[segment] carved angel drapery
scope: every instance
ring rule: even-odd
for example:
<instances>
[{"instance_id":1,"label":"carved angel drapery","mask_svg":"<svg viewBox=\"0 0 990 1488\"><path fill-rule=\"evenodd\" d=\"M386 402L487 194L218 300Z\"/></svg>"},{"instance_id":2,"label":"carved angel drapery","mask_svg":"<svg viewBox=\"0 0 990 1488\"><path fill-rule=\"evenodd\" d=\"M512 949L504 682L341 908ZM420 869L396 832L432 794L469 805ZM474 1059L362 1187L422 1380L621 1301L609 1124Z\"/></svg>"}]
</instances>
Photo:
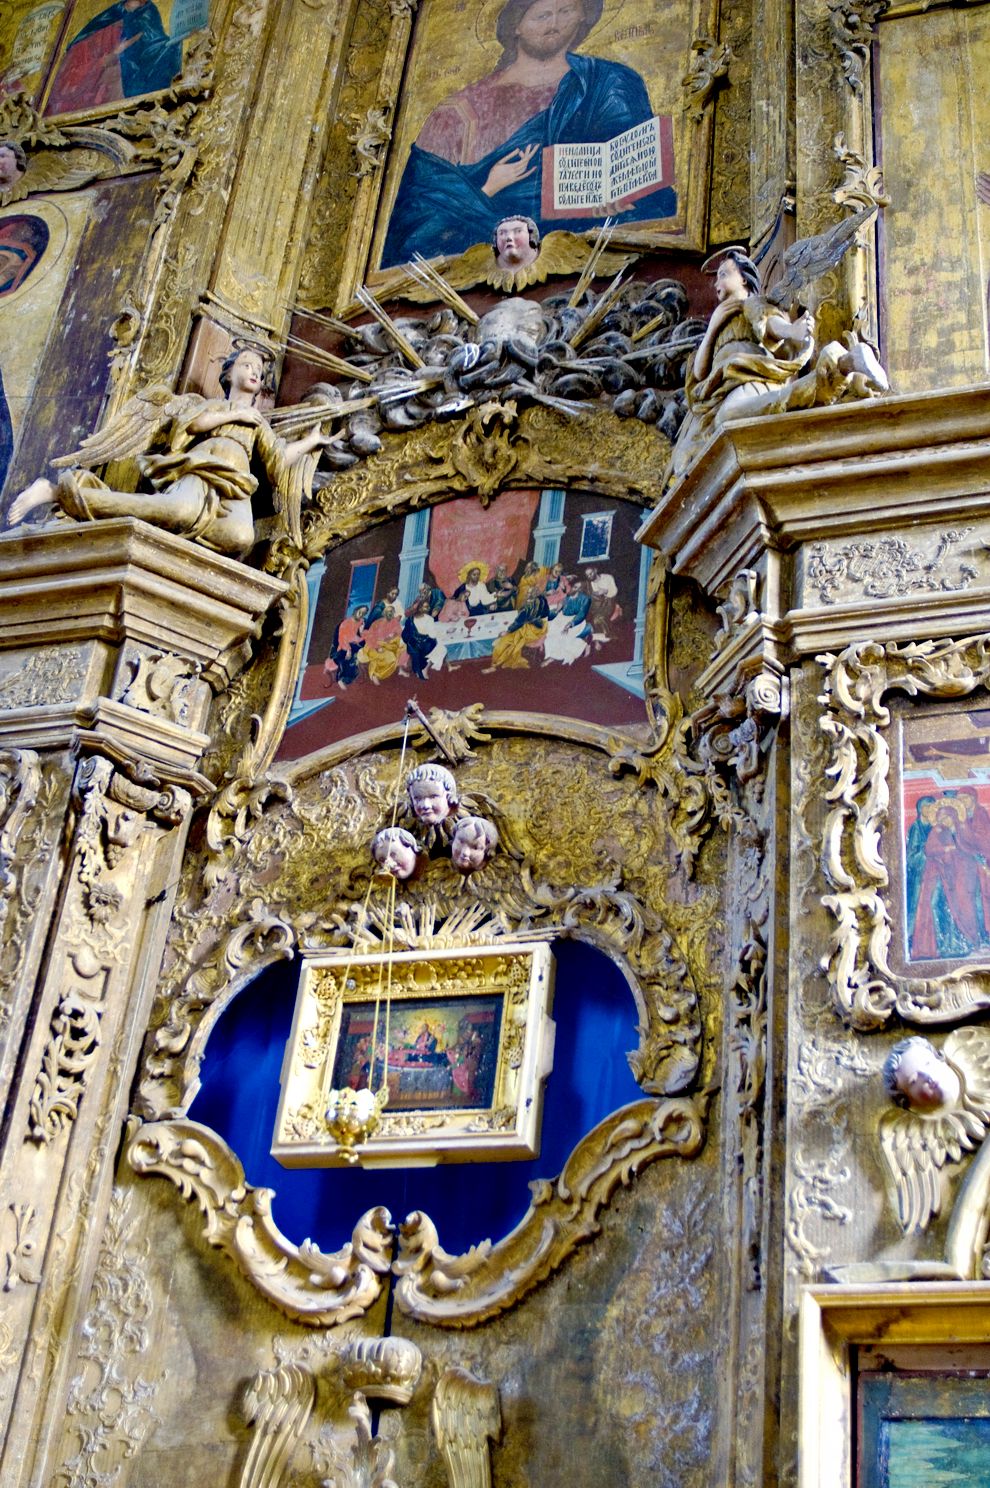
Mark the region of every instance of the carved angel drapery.
<instances>
[{"instance_id":1,"label":"carved angel drapery","mask_svg":"<svg viewBox=\"0 0 990 1488\"><path fill-rule=\"evenodd\" d=\"M195 393L175 394L164 386L152 385L128 400L113 419L72 453L51 462L61 472L57 484L40 477L13 501L8 520L15 527L37 508L54 501L66 515L80 521L131 515L178 533L234 558L244 558L256 542L256 529L251 500L259 482L251 467L261 468L269 482L279 533L300 548L302 500L311 490L319 449L331 441L319 430L320 416L331 418L331 406L316 396L309 422L318 426L302 438L287 444L254 404L265 374L266 356L256 348L240 347L225 364L229 392L225 399L206 399ZM135 458L151 491L117 491L94 474L95 468Z\"/></svg>"}]
</instances>

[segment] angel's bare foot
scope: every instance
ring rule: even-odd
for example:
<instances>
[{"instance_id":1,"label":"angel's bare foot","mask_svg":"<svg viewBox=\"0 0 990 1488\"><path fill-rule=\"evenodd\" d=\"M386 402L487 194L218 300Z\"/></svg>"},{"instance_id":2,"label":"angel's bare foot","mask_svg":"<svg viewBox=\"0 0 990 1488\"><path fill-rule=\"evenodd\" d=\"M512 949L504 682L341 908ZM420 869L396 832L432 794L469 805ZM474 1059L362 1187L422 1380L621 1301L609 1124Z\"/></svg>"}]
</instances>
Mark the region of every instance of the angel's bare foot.
<instances>
[{"instance_id":1,"label":"angel's bare foot","mask_svg":"<svg viewBox=\"0 0 990 1488\"><path fill-rule=\"evenodd\" d=\"M29 514L40 506L54 502L56 495L56 485L46 478L40 477L19 493L12 503L7 516L7 525L13 527L19 525Z\"/></svg>"}]
</instances>

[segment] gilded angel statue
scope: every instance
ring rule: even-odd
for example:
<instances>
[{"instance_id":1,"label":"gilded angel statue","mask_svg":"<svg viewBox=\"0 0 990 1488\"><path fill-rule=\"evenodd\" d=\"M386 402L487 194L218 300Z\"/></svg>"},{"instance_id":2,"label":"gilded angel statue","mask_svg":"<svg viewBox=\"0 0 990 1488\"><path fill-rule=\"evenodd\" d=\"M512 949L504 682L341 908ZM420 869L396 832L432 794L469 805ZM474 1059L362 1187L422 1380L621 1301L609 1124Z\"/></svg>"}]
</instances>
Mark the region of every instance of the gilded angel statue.
<instances>
[{"instance_id":1,"label":"gilded angel statue","mask_svg":"<svg viewBox=\"0 0 990 1488\"><path fill-rule=\"evenodd\" d=\"M880 1148L894 1185L899 1220L904 1233L923 1230L941 1209L941 1171L947 1162L959 1162L964 1151L971 1150L982 1141L990 1123L990 1030L976 1027L954 1031L946 1039L941 1053L925 1037L913 1036L898 1042L889 1053L883 1068L885 1087L898 1108L884 1112L879 1125Z\"/></svg>"},{"instance_id":2,"label":"gilded angel statue","mask_svg":"<svg viewBox=\"0 0 990 1488\"><path fill-rule=\"evenodd\" d=\"M293 418L315 425L302 437L288 442L274 431L268 418L255 405L271 367L268 356L256 346L236 347L223 362L219 381L226 397L211 400L194 393L175 394L162 385L150 386L129 399L105 427L82 442L79 450L51 462L62 472L57 483L41 477L19 494L11 505L7 524L15 527L37 508L53 502L76 521L131 516L194 540L222 554L243 560L257 540L252 500L262 475L268 480L276 515L287 534L299 543L301 505L311 486L319 451L332 441L319 425L337 411L315 391L311 410ZM135 458L150 490L127 492L114 490L92 472L110 461Z\"/></svg>"},{"instance_id":3,"label":"gilded angel statue","mask_svg":"<svg viewBox=\"0 0 990 1488\"><path fill-rule=\"evenodd\" d=\"M764 294L758 267L740 246L724 249L715 277L717 303L699 346L688 363L685 384L688 412L674 444L665 484L669 488L677 484L696 455L725 421L874 396L888 390L888 379L871 347L853 335L828 343L816 353L815 319L798 298L814 281L836 265L855 240L855 232L875 209L871 207L820 235L795 243L784 255L780 280Z\"/></svg>"}]
</instances>

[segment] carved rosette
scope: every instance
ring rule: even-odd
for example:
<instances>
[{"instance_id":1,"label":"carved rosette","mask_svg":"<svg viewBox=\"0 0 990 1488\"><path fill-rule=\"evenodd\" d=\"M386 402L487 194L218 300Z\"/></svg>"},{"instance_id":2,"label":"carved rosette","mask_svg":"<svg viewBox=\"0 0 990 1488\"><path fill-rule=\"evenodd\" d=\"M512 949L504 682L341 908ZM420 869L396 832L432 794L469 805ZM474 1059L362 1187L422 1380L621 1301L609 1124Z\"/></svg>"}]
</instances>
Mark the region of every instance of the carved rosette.
<instances>
[{"instance_id":1,"label":"carved rosette","mask_svg":"<svg viewBox=\"0 0 990 1488\"><path fill-rule=\"evenodd\" d=\"M860 1031L880 1030L895 1013L905 1020L923 1024L950 1023L990 1006L990 967L963 966L935 978L895 976L889 964L890 920L884 896L890 881L881 850L881 832L887 821L889 804L889 748L885 734L891 716L883 700L890 691L940 698L965 697L990 680L990 635L970 639L886 644L867 642L850 645L840 654L819 657L827 669L820 726L830 741L826 798L829 807L822 842L822 866L833 891L821 901L835 919L829 954L822 960L835 1010L844 1021Z\"/></svg>"}]
</instances>

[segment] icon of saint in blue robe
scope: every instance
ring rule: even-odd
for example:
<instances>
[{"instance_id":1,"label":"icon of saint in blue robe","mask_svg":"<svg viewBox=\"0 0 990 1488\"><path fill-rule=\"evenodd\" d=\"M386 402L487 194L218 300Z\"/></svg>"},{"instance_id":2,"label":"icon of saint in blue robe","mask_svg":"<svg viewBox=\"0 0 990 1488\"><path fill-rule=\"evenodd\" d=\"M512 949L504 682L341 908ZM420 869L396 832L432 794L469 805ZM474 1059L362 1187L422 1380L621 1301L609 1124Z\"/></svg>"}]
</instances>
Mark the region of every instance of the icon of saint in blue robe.
<instances>
[{"instance_id":1,"label":"icon of saint in blue robe","mask_svg":"<svg viewBox=\"0 0 990 1488\"><path fill-rule=\"evenodd\" d=\"M496 224L508 215L533 217L543 232L558 226L578 233L601 225L602 217L542 219L542 148L559 144L603 143L654 116L647 91L640 74L624 64L568 51L568 70L558 84L546 88L500 85L499 69L452 96L430 114L410 152L390 219L382 259L382 267L408 262L417 251L427 258L455 254L492 237ZM668 218L677 211L675 188L667 185L639 198L619 217L622 223ZM492 168L509 154L536 145L530 172L489 195L483 191Z\"/></svg>"}]
</instances>

